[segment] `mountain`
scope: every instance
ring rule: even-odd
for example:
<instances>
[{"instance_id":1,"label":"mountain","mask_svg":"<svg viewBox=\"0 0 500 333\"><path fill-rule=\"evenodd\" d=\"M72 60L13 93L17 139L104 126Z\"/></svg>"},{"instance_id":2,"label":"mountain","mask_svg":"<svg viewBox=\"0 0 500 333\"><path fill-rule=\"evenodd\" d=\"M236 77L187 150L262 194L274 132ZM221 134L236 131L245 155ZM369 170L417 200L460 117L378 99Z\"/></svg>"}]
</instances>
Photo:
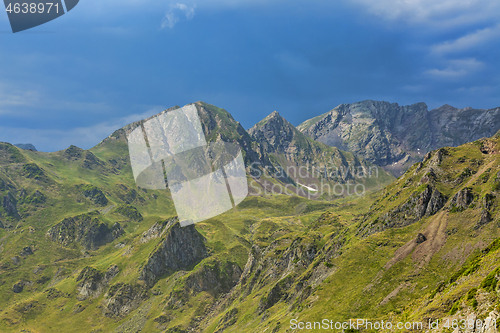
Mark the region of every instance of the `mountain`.
<instances>
[{"instance_id":1,"label":"mountain","mask_svg":"<svg viewBox=\"0 0 500 333\"><path fill-rule=\"evenodd\" d=\"M14 145L17 147L25 150L30 150L37 151L37 150L33 144L29 143L25 144L23 143L19 143Z\"/></svg>"},{"instance_id":2,"label":"mountain","mask_svg":"<svg viewBox=\"0 0 500 333\"><path fill-rule=\"evenodd\" d=\"M354 153L377 165L381 166L395 175L399 176L414 163L421 160L428 151L447 146L456 146L485 137L492 137L500 128L500 108L486 110L469 108L459 109L446 105L429 111L425 103L419 103L407 106L400 106L396 103L382 102L369 100L351 104L342 104L328 112L304 122L297 127L301 132L313 139Z\"/></svg>"},{"instance_id":3,"label":"mountain","mask_svg":"<svg viewBox=\"0 0 500 333\"><path fill-rule=\"evenodd\" d=\"M305 187L320 189L329 189L331 193L326 190L321 194L323 198L331 198L336 195L333 192L349 183L362 185L370 188L382 184L387 184L391 182L391 178L384 170L380 170L375 166L352 154L310 139L299 131L276 111L275 111L247 131L253 140L259 144L259 156L268 156L273 169L278 171L277 174L286 182ZM317 197L312 192L311 197Z\"/></svg>"},{"instance_id":4,"label":"mountain","mask_svg":"<svg viewBox=\"0 0 500 333\"><path fill-rule=\"evenodd\" d=\"M377 321L423 321L471 316L481 319L493 318L500 305L497 293L499 275L500 135L458 146L442 148L429 152L402 176L378 192L367 192L365 196L346 196L331 200L310 200L304 196L274 194L249 196L235 208L213 218L185 227L180 226L169 191L137 188L128 156L127 136L140 122L118 130L89 151L72 146L63 151L48 153L23 150L7 143L0 143L0 326L1 332L237 332L291 332L296 319L306 327L327 318L335 323L361 318ZM195 103L208 141L220 139L237 142L243 147L246 161L263 163L262 170L307 161L320 163L323 154L352 162L353 155L307 139L277 113L271 114L247 133L226 111L204 103ZM277 184L292 184L269 176Z\"/></svg>"},{"instance_id":5,"label":"mountain","mask_svg":"<svg viewBox=\"0 0 500 333\"><path fill-rule=\"evenodd\" d=\"M235 144L242 148L245 163L249 177L250 186L249 191L254 194L271 193L284 193L285 191L310 198L328 198L344 196L354 193L351 189L347 190L346 183L353 188L355 184L360 184L360 189L371 191L378 189L390 183L394 179L391 175L365 160L350 153L313 141L302 134L276 112L267 117L252 128L248 132L225 110L203 102L195 103L201 122L202 128L208 143L223 142ZM122 156L128 156L127 145L127 136L138 126L157 116L130 124L118 130L95 147L92 151L105 151L107 155L112 151ZM260 133L271 126L274 129L266 133L268 139L264 139ZM160 115L179 108L177 106L163 111ZM324 191L320 191L322 184L324 184ZM210 154L205 149L205 155ZM309 190L314 188L319 191ZM334 189L335 184L339 185Z\"/></svg>"}]
</instances>

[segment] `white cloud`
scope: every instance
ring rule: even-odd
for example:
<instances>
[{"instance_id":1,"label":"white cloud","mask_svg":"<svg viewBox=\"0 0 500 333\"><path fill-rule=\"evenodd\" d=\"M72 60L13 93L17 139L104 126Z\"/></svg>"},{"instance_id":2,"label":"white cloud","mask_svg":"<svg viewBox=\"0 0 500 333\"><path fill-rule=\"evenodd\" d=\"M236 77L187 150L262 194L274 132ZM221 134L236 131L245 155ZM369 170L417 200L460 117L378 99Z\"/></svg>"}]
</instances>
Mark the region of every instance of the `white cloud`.
<instances>
[{"instance_id":1,"label":"white cloud","mask_svg":"<svg viewBox=\"0 0 500 333\"><path fill-rule=\"evenodd\" d=\"M34 129L18 127L6 127L0 126L0 141L4 141L12 143L33 143L38 150L47 151L52 151L65 149L72 144L85 149L91 148L110 135L115 131L132 122L147 118L164 110L164 107L155 107L143 113L130 115L87 127L81 127L65 129Z\"/></svg>"},{"instance_id":2,"label":"white cloud","mask_svg":"<svg viewBox=\"0 0 500 333\"><path fill-rule=\"evenodd\" d=\"M500 38L500 23L498 25L473 32L457 39L452 41L448 41L438 44L434 45L431 49L434 54L443 54L464 51L483 45L488 42L492 40Z\"/></svg>"},{"instance_id":3,"label":"white cloud","mask_svg":"<svg viewBox=\"0 0 500 333\"><path fill-rule=\"evenodd\" d=\"M431 69L424 72L425 75L435 78L444 79L454 79L461 78L474 73L484 68L484 63L473 58L469 58L467 59L459 59L449 60L448 64L445 68L441 69Z\"/></svg>"},{"instance_id":4,"label":"white cloud","mask_svg":"<svg viewBox=\"0 0 500 333\"><path fill-rule=\"evenodd\" d=\"M172 28L180 21L179 15L180 13L185 15L186 19L189 20L193 18L194 14L195 5L190 6L179 3L175 3L177 4L172 4L162 20L161 25L162 29L167 27Z\"/></svg>"},{"instance_id":5,"label":"white cloud","mask_svg":"<svg viewBox=\"0 0 500 333\"><path fill-rule=\"evenodd\" d=\"M444 27L449 26L458 26L466 24L476 23L488 20L496 20L500 11L500 1L496 0L379 0L375 1L371 0L352 0L348 2L357 4L364 10L383 19L392 21L399 20L408 23L417 24L421 23Z\"/></svg>"}]
</instances>

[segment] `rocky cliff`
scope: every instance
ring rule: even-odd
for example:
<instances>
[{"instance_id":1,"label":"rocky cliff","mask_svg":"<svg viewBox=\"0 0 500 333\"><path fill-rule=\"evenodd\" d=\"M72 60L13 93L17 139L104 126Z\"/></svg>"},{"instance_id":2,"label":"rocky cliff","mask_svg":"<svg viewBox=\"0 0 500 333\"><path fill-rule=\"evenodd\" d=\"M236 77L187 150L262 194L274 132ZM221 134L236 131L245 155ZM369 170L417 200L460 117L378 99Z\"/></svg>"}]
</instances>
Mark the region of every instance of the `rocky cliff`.
<instances>
[{"instance_id":1,"label":"rocky cliff","mask_svg":"<svg viewBox=\"0 0 500 333\"><path fill-rule=\"evenodd\" d=\"M456 146L485 137L490 137L500 129L500 108L486 110L469 108L459 109L446 105L429 111L425 102L406 106L401 106L396 103L382 102L368 100L350 104L342 104L324 114L306 121L298 126L299 130L312 139L352 152L368 160L393 172L396 176L400 175L415 162L421 160L428 151L447 146Z\"/></svg>"}]
</instances>

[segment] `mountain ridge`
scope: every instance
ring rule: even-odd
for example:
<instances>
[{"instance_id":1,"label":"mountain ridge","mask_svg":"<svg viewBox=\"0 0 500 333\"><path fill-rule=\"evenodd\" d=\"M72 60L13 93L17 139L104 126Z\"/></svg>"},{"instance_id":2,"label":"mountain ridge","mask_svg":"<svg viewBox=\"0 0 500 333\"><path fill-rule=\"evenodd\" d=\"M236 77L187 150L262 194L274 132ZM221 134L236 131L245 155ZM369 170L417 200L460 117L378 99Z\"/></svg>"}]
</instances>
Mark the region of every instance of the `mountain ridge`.
<instances>
[{"instance_id":1,"label":"mountain ridge","mask_svg":"<svg viewBox=\"0 0 500 333\"><path fill-rule=\"evenodd\" d=\"M311 138L330 145L340 147L364 157L369 161L383 167L398 177L410 166L415 162L421 160L428 151L447 146L456 146L485 137L491 137L500 129L499 125L492 129L490 124L500 124L500 113L500 108L487 109L475 109L469 108L459 109L446 105L429 111L425 103L420 103L404 106L394 103L367 100L350 104L342 104L328 112L305 121L296 128Z\"/></svg>"}]
</instances>

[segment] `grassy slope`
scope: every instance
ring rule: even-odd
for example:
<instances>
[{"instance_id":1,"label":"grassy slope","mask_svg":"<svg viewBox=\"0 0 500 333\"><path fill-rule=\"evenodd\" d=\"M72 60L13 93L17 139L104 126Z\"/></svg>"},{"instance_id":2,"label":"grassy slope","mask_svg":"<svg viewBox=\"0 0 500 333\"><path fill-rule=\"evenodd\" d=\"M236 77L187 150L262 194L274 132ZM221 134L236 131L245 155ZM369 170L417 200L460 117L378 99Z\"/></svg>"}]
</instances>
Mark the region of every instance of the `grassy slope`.
<instances>
[{"instance_id":1,"label":"grassy slope","mask_svg":"<svg viewBox=\"0 0 500 333\"><path fill-rule=\"evenodd\" d=\"M227 331L257 332L268 328L281 332L286 331L289 319L318 320L326 317L336 320L361 317L370 318L404 317L408 313L407 302L431 294L440 283L449 279L469 257L500 236L497 229L498 197L490 210L494 221L478 229L473 229L480 215L480 200L487 192L496 195L496 174L500 169L499 155L486 155L479 151L484 142L477 142L449 149L441 164L436 167L443 171L435 185L448 199L465 186L471 187L477 198L474 205L462 212L441 212L403 228L389 229L365 238L358 236L360 228L375 221L380 216L405 202L412 193L421 191L419 182L432 162L427 160L419 172L416 165L382 192L354 201L349 198L332 202L309 201L303 198L278 196L248 198L235 210L198 224L197 228L207 239L207 244L213 255L198 265L204 265L214 259L234 261L243 269L252 243L264 248L276 240L303 238L305 242L315 243L320 249L331 244L332 235L339 226L345 230L347 240L340 254L326 264L334 266L334 273L291 310L289 303L281 301L266 311L265 318L255 312L260 300L274 284L273 279L247 296L234 301L227 310L238 307L240 311L234 324ZM127 234L96 251L86 252L78 245L63 247L48 240L44 235L48 228L64 218L97 209L103 209L82 196L75 186L90 183L100 187L109 199L108 208L123 203L122 196L129 194L118 185L133 186L130 168L125 165L117 170L110 161L126 156L125 146L116 139L92 150L106 164L96 171L82 167L82 159L67 161L62 152L51 154L23 151L9 146L2 162L0 177L20 189L25 188L29 195L38 189L47 195L49 201L38 206L20 205L21 221L9 218L1 220L14 226L8 230L0 229L1 246L0 287L0 331L7 332L28 329L34 332L66 331L69 326L76 332L88 332L99 329L108 332L140 315L141 307L125 319L117 321L102 316L100 306L103 296L81 302L76 301L76 278L83 267L90 265L103 271L112 264L119 265L121 273L111 283L136 281L138 269L158 242L140 244L137 238L155 222L172 216L174 211L167 193L159 191L142 192L132 203L146 218L140 223L128 220L111 209L102 219L109 223L120 221L124 226ZM206 291L192 296L184 307L174 310L165 310L165 302L170 292L182 287L182 272L161 280L153 289L156 295L150 299L151 307L144 330L150 332L160 331L153 319L167 312L173 317L168 326L186 327L194 317L204 313L215 297ZM384 268L398 249L428 227L445 219L447 223L446 230L452 231L446 238L446 243L420 269L421 258L409 255L388 269ZM33 161L45 171L46 179L34 180L22 175L23 166ZM209 319L205 331L214 333L226 310ZM21 280L34 282L21 293L12 293L12 286ZM36 254L22 258L18 254L25 246L33 246ZM452 181L467 168L472 171L458 185ZM477 282L493 267L493 262L477 273ZM326 209L333 214L318 225L318 220ZM50 296L49 288L55 288L61 293L59 298ZM323 264L320 256L306 271ZM77 303L86 308L81 313L73 312ZM34 274L34 268L44 266L42 273ZM19 256L20 264L16 265L11 258ZM117 243L124 243L126 248L116 248ZM398 289L392 298L386 297ZM367 220L362 220L368 210ZM498 146L498 138L492 144Z\"/></svg>"}]
</instances>

